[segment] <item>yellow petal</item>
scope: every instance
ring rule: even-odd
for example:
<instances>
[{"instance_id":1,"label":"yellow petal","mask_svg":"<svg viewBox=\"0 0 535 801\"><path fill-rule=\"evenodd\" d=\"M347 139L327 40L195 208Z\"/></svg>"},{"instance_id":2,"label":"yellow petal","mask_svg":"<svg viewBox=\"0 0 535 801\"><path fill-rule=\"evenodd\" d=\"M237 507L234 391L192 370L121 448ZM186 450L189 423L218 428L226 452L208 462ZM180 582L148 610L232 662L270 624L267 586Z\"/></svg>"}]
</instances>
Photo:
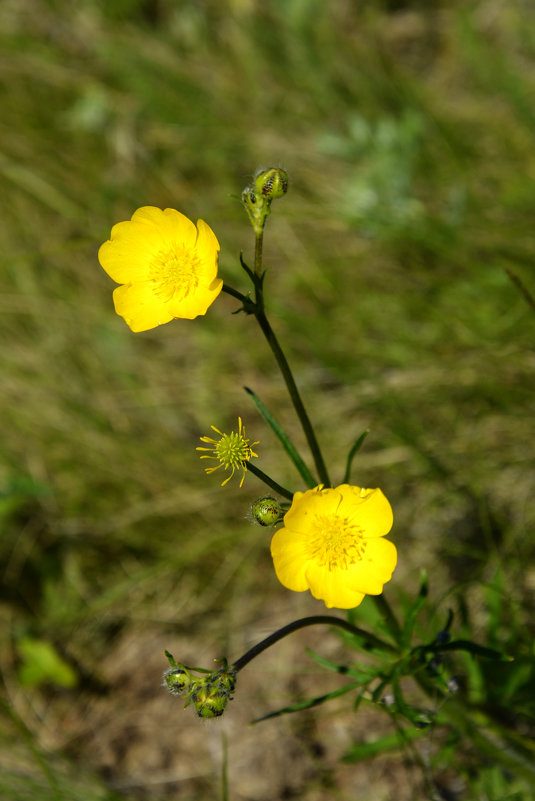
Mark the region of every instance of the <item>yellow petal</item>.
<instances>
[{"instance_id":1,"label":"yellow petal","mask_svg":"<svg viewBox=\"0 0 535 801\"><path fill-rule=\"evenodd\" d=\"M214 253L218 253L220 250L220 245L212 229L200 218L197 222L198 235L196 245L199 257L202 259L206 257L211 258Z\"/></svg>"},{"instance_id":2,"label":"yellow petal","mask_svg":"<svg viewBox=\"0 0 535 801\"><path fill-rule=\"evenodd\" d=\"M222 279L216 279L209 288L204 288L198 287L196 291L192 292L182 299L177 299L173 298L165 304L167 310L173 317L177 318L192 319L200 315L204 315L209 307L221 292L223 284Z\"/></svg>"},{"instance_id":3,"label":"yellow petal","mask_svg":"<svg viewBox=\"0 0 535 801\"><path fill-rule=\"evenodd\" d=\"M283 528L274 533L271 544L271 552L277 577L283 586L294 591L306 591L309 587L305 573L307 562L305 552L305 542L301 537L290 534Z\"/></svg>"},{"instance_id":4,"label":"yellow petal","mask_svg":"<svg viewBox=\"0 0 535 801\"><path fill-rule=\"evenodd\" d=\"M113 296L116 313L123 317L132 331L139 332L153 328L161 324L169 322L173 317L168 311L165 304L156 297L147 283L137 283L120 286L114 290Z\"/></svg>"},{"instance_id":5,"label":"yellow petal","mask_svg":"<svg viewBox=\"0 0 535 801\"><path fill-rule=\"evenodd\" d=\"M390 504L380 489L366 490L348 485L342 485L338 488L343 498L340 508L339 514L349 519L362 528L366 537L383 537L391 530L393 523L393 512ZM366 493L365 497L361 497L361 493Z\"/></svg>"},{"instance_id":6,"label":"yellow petal","mask_svg":"<svg viewBox=\"0 0 535 801\"><path fill-rule=\"evenodd\" d=\"M322 489L319 487L302 493L295 493L291 507L284 517L284 523L285 527L297 531L308 532L310 529L310 524L316 515L322 515L335 514L339 506L341 499L340 493L332 489Z\"/></svg>"},{"instance_id":7,"label":"yellow petal","mask_svg":"<svg viewBox=\"0 0 535 801\"><path fill-rule=\"evenodd\" d=\"M345 571L338 569L330 570L315 563L309 563L306 572L306 577L309 583L311 592L314 597L323 601L328 608L350 609L359 605L366 594L358 591L346 582Z\"/></svg>"},{"instance_id":8,"label":"yellow petal","mask_svg":"<svg viewBox=\"0 0 535 801\"><path fill-rule=\"evenodd\" d=\"M340 581L355 590L367 594L379 595L383 590L383 585L391 579L397 560L397 552L395 547L390 541L380 538L367 541L365 554L363 558L348 566L345 570L339 569Z\"/></svg>"},{"instance_id":9,"label":"yellow petal","mask_svg":"<svg viewBox=\"0 0 535 801\"><path fill-rule=\"evenodd\" d=\"M148 277L150 261L155 251L155 245L151 238L135 235L131 222L125 222L113 227L112 233L119 226L129 226L129 228L121 229L119 238L113 238L102 244L98 252L98 258L101 265L111 278L118 283L127 283L144 280Z\"/></svg>"},{"instance_id":10,"label":"yellow petal","mask_svg":"<svg viewBox=\"0 0 535 801\"><path fill-rule=\"evenodd\" d=\"M162 220L159 224L170 240L181 244L185 250L192 250L195 248L198 235L198 231L194 223L187 217L175 209L168 208L161 212Z\"/></svg>"},{"instance_id":11,"label":"yellow petal","mask_svg":"<svg viewBox=\"0 0 535 801\"><path fill-rule=\"evenodd\" d=\"M178 246L188 250L194 250L198 232L194 224L184 215L173 209L162 210L152 206L145 206L134 212L131 220L118 223L112 227L110 240L102 245L99 251L99 260L104 270L118 283L133 283L147 279L152 261L161 253Z\"/></svg>"}]
</instances>

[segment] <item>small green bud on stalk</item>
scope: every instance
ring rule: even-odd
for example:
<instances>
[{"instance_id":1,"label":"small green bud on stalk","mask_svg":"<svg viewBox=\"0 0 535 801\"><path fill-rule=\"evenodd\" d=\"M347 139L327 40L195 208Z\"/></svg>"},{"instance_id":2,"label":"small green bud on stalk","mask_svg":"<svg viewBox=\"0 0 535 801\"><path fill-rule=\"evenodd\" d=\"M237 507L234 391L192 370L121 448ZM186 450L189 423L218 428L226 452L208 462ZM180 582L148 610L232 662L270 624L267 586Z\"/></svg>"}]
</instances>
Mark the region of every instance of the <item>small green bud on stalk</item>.
<instances>
[{"instance_id":1,"label":"small green bud on stalk","mask_svg":"<svg viewBox=\"0 0 535 801\"><path fill-rule=\"evenodd\" d=\"M255 175L254 180L254 187L257 193L263 197L270 200L282 197L288 191L288 176L285 170L278 168L270 168L270 169L258 171Z\"/></svg>"},{"instance_id":2,"label":"small green bud on stalk","mask_svg":"<svg viewBox=\"0 0 535 801\"><path fill-rule=\"evenodd\" d=\"M284 515L284 511L276 499L271 496L263 496L255 501L251 506L251 515L253 519L258 525L266 527L273 526L282 521Z\"/></svg>"},{"instance_id":3,"label":"small green bud on stalk","mask_svg":"<svg viewBox=\"0 0 535 801\"><path fill-rule=\"evenodd\" d=\"M183 666L176 666L168 669L163 675L163 686L166 686L170 693L176 695L183 697L187 697L191 692L194 681L193 677L189 671Z\"/></svg>"},{"instance_id":4,"label":"small green bud on stalk","mask_svg":"<svg viewBox=\"0 0 535 801\"><path fill-rule=\"evenodd\" d=\"M272 200L283 196L288 191L288 176L285 170L278 168L268 168L270 169L257 171L251 184L243 190L241 198L255 232L256 238L261 237L266 219L270 212Z\"/></svg>"}]
</instances>

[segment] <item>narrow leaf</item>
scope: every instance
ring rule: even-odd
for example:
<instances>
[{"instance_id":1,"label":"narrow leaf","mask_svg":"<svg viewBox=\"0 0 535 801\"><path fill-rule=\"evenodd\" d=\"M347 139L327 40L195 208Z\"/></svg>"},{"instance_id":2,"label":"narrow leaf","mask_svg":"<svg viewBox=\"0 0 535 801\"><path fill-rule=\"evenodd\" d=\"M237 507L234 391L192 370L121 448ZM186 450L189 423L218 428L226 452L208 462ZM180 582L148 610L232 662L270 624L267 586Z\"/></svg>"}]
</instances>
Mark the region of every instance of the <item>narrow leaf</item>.
<instances>
[{"instance_id":1,"label":"narrow leaf","mask_svg":"<svg viewBox=\"0 0 535 801\"><path fill-rule=\"evenodd\" d=\"M351 471L352 463L355 456L360 449L365 439L369 432L369 430L365 430L358 438L354 444L349 452L346 465L346 469L344 477L342 483L349 483Z\"/></svg>"},{"instance_id":2,"label":"narrow leaf","mask_svg":"<svg viewBox=\"0 0 535 801\"><path fill-rule=\"evenodd\" d=\"M317 486L318 483L309 470L293 444L289 438L258 397L250 388L244 387L245 391L252 397L258 409L281 443L284 449L295 466L308 487L312 489Z\"/></svg>"},{"instance_id":3,"label":"narrow leaf","mask_svg":"<svg viewBox=\"0 0 535 801\"><path fill-rule=\"evenodd\" d=\"M359 685L356 683L350 683L329 693L296 703L267 714L252 721L253 725L257 723L286 714L304 710L322 704L331 699L342 696L355 689Z\"/></svg>"}]
</instances>

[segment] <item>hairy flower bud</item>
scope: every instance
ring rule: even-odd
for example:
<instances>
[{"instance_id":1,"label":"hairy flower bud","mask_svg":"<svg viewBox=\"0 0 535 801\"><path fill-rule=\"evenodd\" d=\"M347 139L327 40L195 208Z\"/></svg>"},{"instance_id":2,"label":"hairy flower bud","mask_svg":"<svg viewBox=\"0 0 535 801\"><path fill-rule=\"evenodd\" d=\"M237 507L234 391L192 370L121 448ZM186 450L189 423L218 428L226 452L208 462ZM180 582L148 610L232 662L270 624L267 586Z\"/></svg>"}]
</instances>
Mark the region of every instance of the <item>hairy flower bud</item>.
<instances>
[{"instance_id":1,"label":"hairy flower bud","mask_svg":"<svg viewBox=\"0 0 535 801\"><path fill-rule=\"evenodd\" d=\"M225 667L209 675L205 678L198 681L191 694L191 700L199 717L210 718L221 716L225 709L229 700L232 700L232 692L234 691L236 683L236 672L233 668L229 668Z\"/></svg>"},{"instance_id":2,"label":"hairy flower bud","mask_svg":"<svg viewBox=\"0 0 535 801\"><path fill-rule=\"evenodd\" d=\"M185 708L192 703L199 717L206 718L212 718L222 715L235 689L237 672L233 665L229 667L226 659L215 660L222 663L222 667L218 670L210 672L199 668L189 668L182 664L176 662L173 656L166 649L165 653L171 666L163 675L163 686L167 688L170 693L186 699ZM204 673L202 676L195 676L192 671Z\"/></svg>"},{"instance_id":3,"label":"hairy flower bud","mask_svg":"<svg viewBox=\"0 0 535 801\"><path fill-rule=\"evenodd\" d=\"M269 200L282 197L288 191L288 176L285 170L278 168L271 168L266 170L262 170L256 173L254 179L254 187L257 193Z\"/></svg>"},{"instance_id":4,"label":"hairy flower bud","mask_svg":"<svg viewBox=\"0 0 535 801\"><path fill-rule=\"evenodd\" d=\"M170 693L176 695L183 697L187 697L192 691L195 680L189 671L183 665L170 668L163 673L163 686L167 687Z\"/></svg>"},{"instance_id":5,"label":"hairy flower bud","mask_svg":"<svg viewBox=\"0 0 535 801\"><path fill-rule=\"evenodd\" d=\"M257 524L265 527L275 525L283 519L284 515L284 511L276 499L271 496L263 496L255 501L251 506L251 517Z\"/></svg>"},{"instance_id":6,"label":"hairy flower bud","mask_svg":"<svg viewBox=\"0 0 535 801\"><path fill-rule=\"evenodd\" d=\"M265 170L258 170L255 174L252 184L247 186L242 192L241 199L257 237L261 236L264 228L266 219L270 212L272 199L282 197L288 190L288 177L286 172L280 168L270 168Z\"/></svg>"}]
</instances>

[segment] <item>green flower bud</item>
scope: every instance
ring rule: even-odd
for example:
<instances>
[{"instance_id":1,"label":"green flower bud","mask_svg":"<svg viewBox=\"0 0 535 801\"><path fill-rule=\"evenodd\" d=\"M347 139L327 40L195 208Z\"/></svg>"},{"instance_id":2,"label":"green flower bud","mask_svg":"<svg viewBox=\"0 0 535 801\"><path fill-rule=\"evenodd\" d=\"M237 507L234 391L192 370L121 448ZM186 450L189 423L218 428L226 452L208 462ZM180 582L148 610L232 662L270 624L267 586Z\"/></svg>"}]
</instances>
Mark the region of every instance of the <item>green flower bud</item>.
<instances>
[{"instance_id":1,"label":"green flower bud","mask_svg":"<svg viewBox=\"0 0 535 801\"><path fill-rule=\"evenodd\" d=\"M191 694L191 700L199 717L202 718L218 718L224 712L228 702L232 700L232 694L236 685L236 671L231 668L216 671L205 678L198 681Z\"/></svg>"},{"instance_id":2,"label":"green flower bud","mask_svg":"<svg viewBox=\"0 0 535 801\"><path fill-rule=\"evenodd\" d=\"M253 520L258 524L265 527L275 525L283 520L284 511L276 499L271 496L263 496L255 501L251 506L251 515Z\"/></svg>"},{"instance_id":3,"label":"green flower bud","mask_svg":"<svg viewBox=\"0 0 535 801\"><path fill-rule=\"evenodd\" d=\"M232 700L232 694L236 685L236 672L233 668L229 668L225 667L209 675L205 678L199 680L191 693L191 700L199 717L210 718L221 716L225 709L229 700Z\"/></svg>"},{"instance_id":4,"label":"green flower bud","mask_svg":"<svg viewBox=\"0 0 535 801\"><path fill-rule=\"evenodd\" d=\"M200 687L192 696L192 701L198 716L207 719L221 716L225 710L229 697L224 691L214 691L207 687Z\"/></svg>"},{"instance_id":5,"label":"green flower bud","mask_svg":"<svg viewBox=\"0 0 535 801\"><path fill-rule=\"evenodd\" d=\"M286 172L280 168L271 168L257 171L254 177L254 183L246 187L242 192L241 199L257 237L261 236L264 228L266 219L270 212L272 200L283 196L288 190L288 177Z\"/></svg>"},{"instance_id":6,"label":"green flower bud","mask_svg":"<svg viewBox=\"0 0 535 801\"><path fill-rule=\"evenodd\" d=\"M170 693L178 696L187 697L191 692L195 683L194 679L190 672L183 666L172 667L165 671L163 675L163 686L166 686Z\"/></svg>"},{"instance_id":7,"label":"green flower bud","mask_svg":"<svg viewBox=\"0 0 535 801\"><path fill-rule=\"evenodd\" d=\"M222 715L228 702L232 697L236 684L236 677L237 673L233 666L229 667L226 659L215 660L222 663L222 667L218 670L213 672L204 671L200 668L189 668L182 664L176 662L173 656L166 649L165 653L171 666L163 675L163 686L167 687L170 693L186 698L185 708L193 703L199 717L212 718ZM205 673L202 677L196 677L192 671Z\"/></svg>"},{"instance_id":8,"label":"green flower bud","mask_svg":"<svg viewBox=\"0 0 535 801\"><path fill-rule=\"evenodd\" d=\"M278 168L271 168L266 170L262 170L256 173L254 179L254 185L256 192L265 198L272 200L273 199L282 197L288 191L288 176L285 170Z\"/></svg>"}]
</instances>

